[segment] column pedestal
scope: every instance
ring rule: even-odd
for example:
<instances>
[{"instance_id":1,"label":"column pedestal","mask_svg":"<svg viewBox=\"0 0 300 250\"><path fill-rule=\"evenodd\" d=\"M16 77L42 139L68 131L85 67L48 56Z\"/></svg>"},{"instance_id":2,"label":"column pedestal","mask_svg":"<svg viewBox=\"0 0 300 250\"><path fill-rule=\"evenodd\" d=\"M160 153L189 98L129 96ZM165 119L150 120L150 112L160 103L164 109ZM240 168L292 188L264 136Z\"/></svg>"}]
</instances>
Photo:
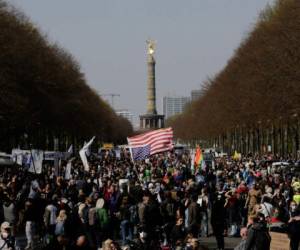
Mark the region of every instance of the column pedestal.
<instances>
[{"instance_id":1,"label":"column pedestal","mask_svg":"<svg viewBox=\"0 0 300 250\"><path fill-rule=\"evenodd\" d=\"M164 115L150 114L140 115L140 129L143 130L148 130L155 129L164 128Z\"/></svg>"}]
</instances>

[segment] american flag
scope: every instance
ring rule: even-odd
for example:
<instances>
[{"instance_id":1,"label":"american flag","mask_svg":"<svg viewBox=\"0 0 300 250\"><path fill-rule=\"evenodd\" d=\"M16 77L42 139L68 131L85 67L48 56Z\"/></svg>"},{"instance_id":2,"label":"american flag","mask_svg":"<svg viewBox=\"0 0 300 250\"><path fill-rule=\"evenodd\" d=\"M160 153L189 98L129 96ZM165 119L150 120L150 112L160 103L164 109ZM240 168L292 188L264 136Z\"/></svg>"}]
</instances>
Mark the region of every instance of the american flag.
<instances>
[{"instance_id":1,"label":"american flag","mask_svg":"<svg viewBox=\"0 0 300 250\"><path fill-rule=\"evenodd\" d=\"M132 156L134 161L146 159L145 158L150 155L150 147L151 149L150 145L144 145L146 146L137 147L133 147L131 148Z\"/></svg>"},{"instance_id":2,"label":"american flag","mask_svg":"<svg viewBox=\"0 0 300 250\"><path fill-rule=\"evenodd\" d=\"M172 128L168 128L164 129L159 129L135 136L127 138L129 146L130 146L132 154L133 159L136 160L142 160L151 155L173 149L173 132Z\"/></svg>"}]
</instances>

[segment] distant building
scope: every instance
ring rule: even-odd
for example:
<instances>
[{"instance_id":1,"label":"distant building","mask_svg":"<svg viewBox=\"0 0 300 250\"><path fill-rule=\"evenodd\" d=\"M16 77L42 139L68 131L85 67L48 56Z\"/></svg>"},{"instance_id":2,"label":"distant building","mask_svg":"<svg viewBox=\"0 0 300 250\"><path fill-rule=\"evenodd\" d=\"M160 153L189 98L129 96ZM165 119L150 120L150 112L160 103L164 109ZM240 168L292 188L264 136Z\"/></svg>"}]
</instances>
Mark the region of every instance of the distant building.
<instances>
[{"instance_id":1,"label":"distant building","mask_svg":"<svg viewBox=\"0 0 300 250\"><path fill-rule=\"evenodd\" d=\"M130 121L130 122L133 126L133 114L129 111L125 109L121 110L117 110L116 113L118 115L125 118Z\"/></svg>"},{"instance_id":2,"label":"distant building","mask_svg":"<svg viewBox=\"0 0 300 250\"><path fill-rule=\"evenodd\" d=\"M174 115L182 113L187 103L188 104L190 102L190 98L188 97L164 97L163 100L163 114L164 114L166 119Z\"/></svg>"},{"instance_id":3,"label":"distant building","mask_svg":"<svg viewBox=\"0 0 300 250\"><path fill-rule=\"evenodd\" d=\"M201 90L192 90L191 93L191 101L195 101L196 100L200 97L201 93Z\"/></svg>"}]
</instances>

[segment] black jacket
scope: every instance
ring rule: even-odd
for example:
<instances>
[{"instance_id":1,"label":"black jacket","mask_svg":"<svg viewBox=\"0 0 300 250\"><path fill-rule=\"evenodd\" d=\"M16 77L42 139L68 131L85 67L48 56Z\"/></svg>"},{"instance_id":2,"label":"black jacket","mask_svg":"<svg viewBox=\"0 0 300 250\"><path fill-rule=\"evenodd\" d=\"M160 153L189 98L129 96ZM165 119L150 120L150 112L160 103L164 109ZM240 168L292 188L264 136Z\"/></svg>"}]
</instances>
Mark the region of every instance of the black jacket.
<instances>
[{"instance_id":1,"label":"black jacket","mask_svg":"<svg viewBox=\"0 0 300 250\"><path fill-rule=\"evenodd\" d=\"M211 198L211 206L212 204L211 213L211 223L213 227L222 227L222 229L225 225L226 215L226 209L224 208L225 202L225 196L223 192L217 192L213 194Z\"/></svg>"},{"instance_id":2,"label":"black jacket","mask_svg":"<svg viewBox=\"0 0 300 250\"><path fill-rule=\"evenodd\" d=\"M248 234L245 245L245 250L269 250L270 248L271 237L270 236L267 228L265 223L261 222L257 222L259 223L255 223L249 227L248 232Z\"/></svg>"},{"instance_id":3,"label":"black jacket","mask_svg":"<svg viewBox=\"0 0 300 250\"><path fill-rule=\"evenodd\" d=\"M181 225L175 225L172 230L171 233L171 237L173 245L176 245L176 242L179 240L183 242L185 238L186 234L186 232L183 226Z\"/></svg>"}]
</instances>

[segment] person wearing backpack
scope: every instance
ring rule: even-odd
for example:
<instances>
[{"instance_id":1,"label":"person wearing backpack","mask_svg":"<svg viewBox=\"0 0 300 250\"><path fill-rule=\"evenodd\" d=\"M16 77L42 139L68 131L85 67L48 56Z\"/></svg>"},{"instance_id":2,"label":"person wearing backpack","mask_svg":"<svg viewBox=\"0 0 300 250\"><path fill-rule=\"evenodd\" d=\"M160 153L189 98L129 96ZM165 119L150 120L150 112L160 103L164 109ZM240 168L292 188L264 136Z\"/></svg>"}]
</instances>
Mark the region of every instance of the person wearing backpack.
<instances>
[{"instance_id":1,"label":"person wearing backpack","mask_svg":"<svg viewBox=\"0 0 300 250\"><path fill-rule=\"evenodd\" d=\"M15 238L11 235L11 230L12 228L10 223L6 221L1 224L0 233L0 250L14 250L16 246Z\"/></svg>"},{"instance_id":2,"label":"person wearing backpack","mask_svg":"<svg viewBox=\"0 0 300 250\"><path fill-rule=\"evenodd\" d=\"M253 218L253 224L249 225L248 228L248 234L245 245L245 250L258 250L262 249L265 250L269 250L270 248L271 237L270 237L265 218L264 214L260 213L258 213L258 215Z\"/></svg>"},{"instance_id":3,"label":"person wearing backpack","mask_svg":"<svg viewBox=\"0 0 300 250\"><path fill-rule=\"evenodd\" d=\"M100 235L98 241L100 244L103 239L107 239L109 236L109 226L110 222L108 212L106 208L105 207L105 202L103 198L99 198L96 203L96 229L97 227L100 232L99 235Z\"/></svg>"},{"instance_id":4,"label":"person wearing backpack","mask_svg":"<svg viewBox=\"0 0 300 250\"><path fill-rule=\"evenodd\" d=\"M224 250L224 233L226 221L226 216L225 199L225 195L223 191L223 185L224 184L220 183L217 185L217 189L213 194L212 192L211 203L211 223L213 232L217 242L218 248L220 250Z\"/></svg>"},{"instance_id":5,"label":"person wearing backpack","mask_svg":"<svg viewBox=\"0 0 300 250\"><path fill-rule=\"evenodd\" d=\"M198 196L195 192L191 197L191 202L188 207L188 230L194 237L198 237L199 230L200 228L201 218L200 207L198 203L197 205Z\"/></svg>"},{"instance_id":6,"label":"person wearing backpack","mask_svg":"<svg viewBox=\"0 0 300 250\"><path fill-rule=\"evenodd\" d=\"M136 232L137 226L139 223L138 206L135 204L131 204L129 208L130 216L130 224L132 225L133 231L134 232Z\"/></svg>"},{"instance_id":7,"label":"person wearing backpack","mask_svg":"<svg viewBox=\"0 0 300 250\"><path fill-rule=\"evenodd\" d=\"M120 226L121 232L123 246L124 245L126 244L126 240L127 238L131 241L133 238L133 228L130 222L130 207L128 203L128 197L126 196L124 197L123 198L122 203L120 207L120 216L121 222Z\"/></svg>"},{"instance_id":8,"label":"person wearing backpack","mask_svg":"<svg viewBox=\"0 0 300 250\"><path fill-rule=\"evenodd\" d=\"M56 236L63 235L64 235L65 232L64 227L65 222L67 218L67 215L65 210L61 210L59 213L59 214L56 219L55 230L55 234Z\"/></svg>"},{"instance_id":9,"label":"person wearing backpack","mask_svg":"<svg viewBox=\"0 0 300 250\"><path fill-rule=\"evenodd\" d=\"M173 228L175 224L176 220L176 209L175 202L171 195L171 192L167 191L165 193L165 198L162 202L160 206L160 209L162 218L164 221L163 223L165 227L164 229L166 234L167 241L170 242L170 235Z\"/></svg>"},{"instance_id":10,"label":"person wearing backpack","mask_svg":"<svg viewBox=\"0 0 300 250\"><path fill-rule=\"evenodd\" d=\"M207 189L206 188L202 188L201 193L202 194L198 196L198 200L197 203L199 204L201 216L201 232L202 236L207 237L208 237L208 209L209 201L207 193Z\"/></svg>"}]
</instances>

